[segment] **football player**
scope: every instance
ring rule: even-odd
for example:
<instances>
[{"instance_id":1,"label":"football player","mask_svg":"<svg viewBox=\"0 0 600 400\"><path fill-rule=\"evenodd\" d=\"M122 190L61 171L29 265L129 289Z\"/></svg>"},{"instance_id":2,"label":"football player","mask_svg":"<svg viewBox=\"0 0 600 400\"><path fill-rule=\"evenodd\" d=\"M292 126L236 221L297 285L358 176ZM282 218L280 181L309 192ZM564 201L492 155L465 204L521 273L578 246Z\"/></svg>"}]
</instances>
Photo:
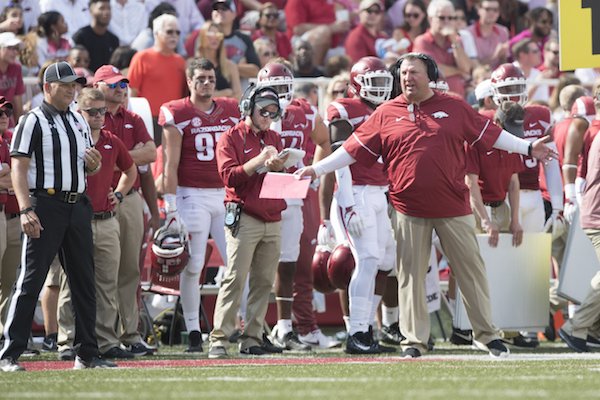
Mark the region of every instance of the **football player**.
<instances>
[{"instance_id":1,"label":"football player","mask_svg":"<svg viewBox=\"0 0 600 400\"><path fill-rule=\"evenodd\" d=\"M205 261L206 248L209 232L223 258L227 257L224 230L224 203L225 189L217 170L217 162L215 156L215 148L221 134L239 122L240 114L237 100L228 98L213 98L216 81L215 67L207 58L193 59L186 70L187 84L190 92L190 96L163 104L160 109L158 123L163 126L164 160L164 197L167 216L166 223L169 229L176 231L186 229L190 234L190 260L180 276L181 301L186 328L189 333L189 346L186 352L202 352L199 316L200 294L198 283Z\"/></svg>"},{"instance_id":2,"label":"football player","mask_svg":"<svg viewBox=\"0 0 600 400\"><path fill-rule=\"evenodd\" d=\"M376 291L376 279L379 270L383 271L382 278L378 281L383 282L395 264L395 247L390 220L387 212L388 208L386 194L389 185L381 162L377 162L374 167L365 167L358 162L335 172L338 187L330 213L337 243L347 241L351 244L356 266L348 287L350 327L345 352L352 354L372 354L395 349L379 345L374 339L371 324L380 301L383 290ZM375 57L363 57L351 68L350 89L355 97L337 99L327 107L327 122L329 126L331 141L338 146L357 128L365 122L378 105L389 99L392 91L392 76L381 60Z\"/></svg>"}]
</instances>

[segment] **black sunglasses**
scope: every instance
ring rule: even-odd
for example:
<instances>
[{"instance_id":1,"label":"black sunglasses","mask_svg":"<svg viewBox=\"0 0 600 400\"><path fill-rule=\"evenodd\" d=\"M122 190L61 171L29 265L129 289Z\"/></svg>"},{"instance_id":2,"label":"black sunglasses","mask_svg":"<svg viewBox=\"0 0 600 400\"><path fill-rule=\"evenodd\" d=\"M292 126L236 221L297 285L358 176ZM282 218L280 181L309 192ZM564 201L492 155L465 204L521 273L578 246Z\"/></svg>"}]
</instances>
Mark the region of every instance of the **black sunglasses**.
<instances>
[{"instance_id":1,"label":"black sunglasses","mask_svg":"<svg viewBox=\"0 0 600 400\"><path fill-rule=\"evenodd\" d=\"M269 111L264 108L260 108L262 109L259 109L259 114L263 117L267 118L268 117L272 119L276 119L279 115L280 110L274 111Z\"/></svg>"},{"instance_id":2,"label":"black sunglasses","mask_svg":"<svg viewBox=\"0 0 600 400\"><path fill-rule=\"evenodd\" d=\"M455 21L457 18L454 16L435 16L441 21Z\"/></svg>"},{"instance_id":3,"label":"black sunglasses","mask_svg":"<svg viewBox=\"0 0 600 400\"><path fill-rule=\"evenodd\" d=\"M276 19L280 16L279 15L278 13L265 13L267 14L262 14L268 19Z\"/></svg>"},{"instance_id":4,"label":"black sunglasses","mask_svg":"<svg viewBox=\"0 0 600 400\"><path fill-rule=\"evenodd\" d=\"M89 116L94 117L98 116L99 114L104 115L106 112L106 107L98 107L100 108L96 108L82 109L82 111L86 112Z\"/></svg>"}]
</instances>

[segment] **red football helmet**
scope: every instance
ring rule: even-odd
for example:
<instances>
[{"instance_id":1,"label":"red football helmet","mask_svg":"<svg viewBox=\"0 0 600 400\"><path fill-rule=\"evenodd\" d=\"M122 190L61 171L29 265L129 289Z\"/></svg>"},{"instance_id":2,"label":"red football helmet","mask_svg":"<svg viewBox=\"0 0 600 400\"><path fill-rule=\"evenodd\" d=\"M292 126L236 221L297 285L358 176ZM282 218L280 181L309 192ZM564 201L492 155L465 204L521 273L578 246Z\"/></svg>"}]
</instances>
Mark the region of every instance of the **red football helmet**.
<instances>
[{"instance_id":1,"label":"red football helmet","mask_svg":"<svg viewBox=\"0 0 600 400\"><path fill-rule=\"evenodd\" d=\"M328 277L328 263L331 253L326 246L317 246L313 257L311 266L313 277L313 285L316 290L323 293L330 293L336 289L331 283Z\"/></svg>"},{"instance_id":2,"label":"red football helmet","mask_svg":"<svg viewBox=\"0 0 600 400\"><path fill-rule=\"evenodd\" d=\"M329 258L328 265L328 276L331 283L338 289L347 289L351 279L355 266L355 262L350 247L347 243L342 243L335 247Z\"/></svg>"},{"instance_id":3,"label":"red football helmet","mask_svg":"<svg viewBox=\"0 0 600 400\"><path fill-rule=\"evenodd\" d=\"M350 77L350 82L352 89L356 95L376 105L380 104L390 99L392 88L393 79L392 75L387 69L382 60L376 57L363 57L352 67Z\"/></svg>"},{"instance_id":4,"label":"red football helmet","mask_svg":"<svg viewBox=\"0 0 600 400\"><path fill-rule=\"evenodd\" d=\"M279 93L280 103L282 108L293 100L293 86L294 80L293 75L289 68L283 64L274 62L268 64L259 71L257 77L257 87L269 86L275 89ZM282 99L285 104L281 105Z\"/></svg>"},{"instance_id":5,"label":"red football helmet","mask_svg":"<svg viewBox=\"0 0 600 400\"><path fill-rule=\"evenodd\" d=\"M157 230L154 236L154 242L152 246L151 262L153 271L160 275L169 276L173 276L179 274L185 268L188 263L189 259L188 241L185 233L169 231L168 227L164 226Z\"/></svg>"},{"instance_id":6,"label":"red football helmet","mask_svg":"<svg viewBox=\"0 0 600 400\"><path fill-rule=\"evenodd\" d=\"M498 106L505 101L514 101L523 106L527 101L527 85L525 76L520 68L510 63L506 63L499 66L491 75L491 82L493 93L493 100Z\"/></svg>"},{"instance_id":7,"label":"red football helmet","mask_svg":"<svg viewBox=\"0 0 600 400\"><path fill-rule=\"evenodd\" d=\"M583 96L576 99L571 109L571 117L579 117L586 118L590 122L595 118L596 112L594 102L594 98L590 96Z\"/></svg>"}]
</instances>

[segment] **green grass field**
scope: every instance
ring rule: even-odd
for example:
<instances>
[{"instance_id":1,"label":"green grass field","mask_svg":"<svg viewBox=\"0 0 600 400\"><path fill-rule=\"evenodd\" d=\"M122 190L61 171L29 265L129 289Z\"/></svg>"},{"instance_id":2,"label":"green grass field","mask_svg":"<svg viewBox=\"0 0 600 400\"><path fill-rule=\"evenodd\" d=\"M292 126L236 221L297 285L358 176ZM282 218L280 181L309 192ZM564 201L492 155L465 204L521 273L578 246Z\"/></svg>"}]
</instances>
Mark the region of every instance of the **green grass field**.
<instances>
[{"instance_id":1,"label":"green grass field","mask_svg":"<svg viewBox=\"0 0 600 400\"><path fill-rule=\"evenodd\" d=\"M68 368L73 364L54 362L56 355L44 355L20 361L30 370L23 373L0 373L0 399L283 399L556 399L600 399L600 352L581 355L572 353L561 343L548 343L533 351L514 350L507 360L493 360L484 353L439 342L435 351L417 360L401 360L396 356L347 358L341 351L320 351L306 355L286 354L282 356L257 359L208 360L205 353L194 357L184 355L182 347L162 347L159 355L121 364L121 368L114 370L59 370L55 368ZM40 367L47 370L34 371Z\"/></svg>"}]
</instances>

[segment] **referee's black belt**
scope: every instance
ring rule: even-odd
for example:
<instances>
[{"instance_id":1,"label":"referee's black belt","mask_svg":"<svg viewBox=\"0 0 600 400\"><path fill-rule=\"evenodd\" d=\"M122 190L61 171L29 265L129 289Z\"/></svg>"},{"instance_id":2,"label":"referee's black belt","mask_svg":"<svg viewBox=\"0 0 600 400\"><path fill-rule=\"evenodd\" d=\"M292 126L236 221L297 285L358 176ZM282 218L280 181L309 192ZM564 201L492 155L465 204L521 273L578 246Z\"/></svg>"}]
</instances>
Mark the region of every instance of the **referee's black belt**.
<instances>
[{"instance_id":1,"label":"referee's black belt","mask_svg":"<svg viewBox=\"0 0 600 400\"><path fill-rule=\"evenodd\" d=\"M107 211L105 212L94 213L93 215L93 219L96 220L106 220L115 217L116 213L113 211Z\"/></svg>"},{"instance_id":2,"label":"referee's black belt","mask_svg":"<svg viewBox=\"0 0 600 400\"><path fill-rule=\"evenodd\" d=\"M484 202L484 205L492 208L496 208L501 206L504 202L505 201L495 201L491 202Z\"/></svg>"},{"instance_id":3,"label":"referee's black belt","mask_svg":"<svg viewBox=\"0 0 600 400\"><path fill-rule=\"evenodd\" d=\"M39 197L45 197L50 198L70 204L74 204L80 201L84 193L73 192L61 191L55 191L52 189L37 189L32 191L32 195Z\"/></svg>"}]
</instances>

